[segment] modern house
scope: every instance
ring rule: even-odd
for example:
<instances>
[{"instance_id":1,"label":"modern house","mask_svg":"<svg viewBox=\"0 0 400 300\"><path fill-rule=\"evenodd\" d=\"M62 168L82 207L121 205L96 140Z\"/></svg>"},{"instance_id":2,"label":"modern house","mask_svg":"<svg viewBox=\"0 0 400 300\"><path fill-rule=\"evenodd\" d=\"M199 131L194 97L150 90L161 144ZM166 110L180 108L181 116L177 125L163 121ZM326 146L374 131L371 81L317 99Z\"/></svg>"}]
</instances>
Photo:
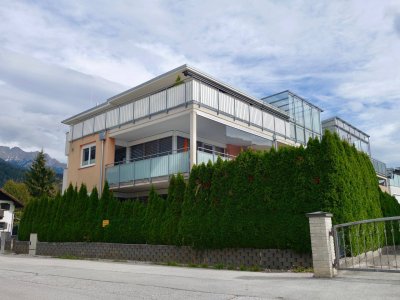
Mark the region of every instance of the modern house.
<instances>
[{"instance_id":1,"label":"modern house","mask_svg":"<svg viewBox=\"0 0 400 300\"><path fill-rule=\"evenodd\" d=\"M266 150L287 145L305 145L310 138L320 138L325 129L334 132L370 157L382 189L390 193L394 190L400 198L400 174L388 172L385 164L371 157L369 135L337 116L321 122L320 114L322 110L307 100L290 91L286 91L259 99L187 65L183 65L135 87L112 97L102 104L64 120L63 123L71 127L66 136L65 154L68 158L68 167L64 170L63 190L70 184L79 186L82 182L86 184L89 190L96 186L100 191L106 180L117 197L124 198L146 197L152 184L161 195L167 192L169 178L172 174L181 173L187 177L193 165L210 161L215 162L218 157L225 160L233 159L242 150L249 149Z\"/></svg>"},{"instance_id":2,"label":"modern house","mask_svg":"<svg viewBox=\"0 0 400 300\"><path fill-rule=\"evenodd\" d=\"M290 92L285 92L262 99L256 98L187 65L183 65L109 99L105 103L62 121L71 128L66 137L65 153L68 157L68 166L64 173L64 188L71 183L78 186L84 182L90 191L94 186L101 190L106 179L115 195L122 198L145 196L152 184L161 194L166 192L169 176L178 172L187 176L193 165L216 160L219 156L223 159L232 159L243 149L268 149L281 146L305 144L309 137L321 137L320 109L307 101Z\"/></svg>"},{"instance_id":3,"label":"modern house","mask_svg":"<svg viewBox=\"0 0 400 300\"><path fill-rule=\"evenodd\" d=\"M14 215L16 207L17 208L21 208L23 207L23 203L2 189L0 189L0 232L8 232L11 234L12 232L14 220Z\"/></svg>"}]
</instances>

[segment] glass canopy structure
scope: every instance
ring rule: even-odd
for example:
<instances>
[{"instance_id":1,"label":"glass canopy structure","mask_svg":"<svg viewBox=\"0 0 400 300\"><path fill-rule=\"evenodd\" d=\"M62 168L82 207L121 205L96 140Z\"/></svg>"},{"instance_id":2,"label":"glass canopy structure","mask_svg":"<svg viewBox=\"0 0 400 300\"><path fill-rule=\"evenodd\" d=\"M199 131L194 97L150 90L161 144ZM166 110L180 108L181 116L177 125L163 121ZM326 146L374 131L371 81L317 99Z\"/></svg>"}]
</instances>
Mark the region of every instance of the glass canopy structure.
<instances>
[{"instance_id":1,"label":"glass canopy structure","mask_svg":"<svg viewBox=\"0 0 400 300\"><path fill-rule=\"evenodd\" d=\"M358 150L366 153L371 156L370 146L369 135L357 128L342 119L338 117L332 117L332 118L322 121L322 127L323 131L328 130L339 135L342 139L347 141L355 146Z\"/></svg>"},{"instance_id":2,"label":"glass canopy structure","mask_svg":"<svg viewBox=\"0 0 400 300\"><path fill-rule=\"evenodd\" d=\"M321 109L303 98L289 91L284 91L261 99L274 106L275 106L288 113L290 124L290 138L301 144L306 144L310 138L321 138L321 124L320 117Z\"/></svg>"}]
</instances>

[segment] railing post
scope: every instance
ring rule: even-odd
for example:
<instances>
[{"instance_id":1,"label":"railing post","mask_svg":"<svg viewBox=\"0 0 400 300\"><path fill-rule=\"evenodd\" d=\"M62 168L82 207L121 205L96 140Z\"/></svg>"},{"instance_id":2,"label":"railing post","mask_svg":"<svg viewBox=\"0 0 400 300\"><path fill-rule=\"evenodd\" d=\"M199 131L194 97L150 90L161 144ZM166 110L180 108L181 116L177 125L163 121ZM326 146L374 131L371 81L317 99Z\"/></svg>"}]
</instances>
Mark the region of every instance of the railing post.
<instances>
[{"instance_id":1,"label":"railing post","mask_svg":"<svg viewBox=\"0 0 400 300\"><path fill-rule=\"evenodd\" d=\"M314 274L315 277L320 277L331 278L337 275L337 271L334 267L333 263L335 259L334 243L333 239L332 230L332 214L324 212L315 212L306 214L309 219L312 254Z\"/></svg>"}]
</instances>

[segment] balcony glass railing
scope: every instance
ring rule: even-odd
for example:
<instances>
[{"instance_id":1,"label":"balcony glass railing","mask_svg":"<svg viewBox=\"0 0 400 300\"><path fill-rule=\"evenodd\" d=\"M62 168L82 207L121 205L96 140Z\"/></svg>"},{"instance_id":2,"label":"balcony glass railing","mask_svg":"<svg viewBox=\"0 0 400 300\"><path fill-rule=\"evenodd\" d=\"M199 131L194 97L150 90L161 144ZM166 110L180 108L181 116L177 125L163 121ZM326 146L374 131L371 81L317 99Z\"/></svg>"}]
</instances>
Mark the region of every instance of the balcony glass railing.
<instances>
[{"instance_id":1,"label":"balcony glass railing","mask_svg":"<svg viewBox=\"0 0 400 300\"><path fill-rule=\"evenodd\" d=\"M387 175L387 171L386 164L380 161L373 158L371 158L371 161L375 170L375 172L379 175L386 177Z\"/></svg>"},{"instance_id":2,"label":"balcony glass railing","mask_svg":"<svg viewBox=\"0 0 400 300\"><path fill-rule=\"evenodd\" d=\"M151 181L151 179L179 173L189 173L189 151L171 151L173 152L160 153L156 155L144 157L127 162L108 166L106 168L106 178L109 184L112 186L124 184L131 184L141 180L147 180Z\"/></svg>"},{"instance_id":3,"label":"balcony glass railing","mask_svg":"<svg viewBox=\"0 0 400 300\"><path fill-rule=\"evenodd\" d=\"M110 165L106 167L106 179L111 187L128 185L134 185L138 182L142 181L151 182L154 178L158 178L175 174L180 173L184 174L189 172L190 167L189 158L190 149L182 149L175 151L155 154L157 155L148 156L126 162ZM219 156L224 160L229 160L235 158L233 156L199 147L197 151L197 164L212 162L216 162Z\"/></svg>"},{"instance_id":4,"label":"balcony glass railing","mask_svg":"<svg viewBox=\"0 0 400 300\"><path fill-rule=\"evenodd\" d=\"M197 164L205 163L206 164L210 161L213 163L215 163L219 157L223 160L230 160L234 158L234 156L228 155L224 153L213 151L205 148L199 147L197 151Z\"/></svg>"}]
</instances>

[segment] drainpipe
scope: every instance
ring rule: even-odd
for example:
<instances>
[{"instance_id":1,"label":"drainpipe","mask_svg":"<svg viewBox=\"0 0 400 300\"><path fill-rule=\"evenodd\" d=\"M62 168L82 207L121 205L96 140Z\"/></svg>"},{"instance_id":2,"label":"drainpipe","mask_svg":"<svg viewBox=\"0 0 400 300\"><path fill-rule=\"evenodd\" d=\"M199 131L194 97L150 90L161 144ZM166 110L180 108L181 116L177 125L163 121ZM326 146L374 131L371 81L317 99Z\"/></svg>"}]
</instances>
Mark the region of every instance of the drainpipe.
<instances>
[{"instance_id":1,"label":"drainpipe","mask_svg":"<svg viewBox=\"0 0 400 300\"><path fill-rule=\"evenodd\" d=\"M104 131L99 134L99 137L101 141L101 153L100 170L100 174L99 191L99 195L101 195L103 187L103 173L104 155L104 142L106 138L105 131Z\"/></svg>"}]
</instances>

